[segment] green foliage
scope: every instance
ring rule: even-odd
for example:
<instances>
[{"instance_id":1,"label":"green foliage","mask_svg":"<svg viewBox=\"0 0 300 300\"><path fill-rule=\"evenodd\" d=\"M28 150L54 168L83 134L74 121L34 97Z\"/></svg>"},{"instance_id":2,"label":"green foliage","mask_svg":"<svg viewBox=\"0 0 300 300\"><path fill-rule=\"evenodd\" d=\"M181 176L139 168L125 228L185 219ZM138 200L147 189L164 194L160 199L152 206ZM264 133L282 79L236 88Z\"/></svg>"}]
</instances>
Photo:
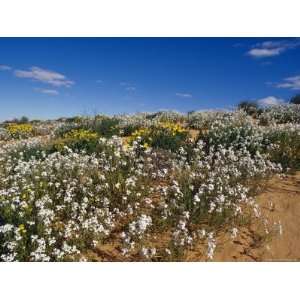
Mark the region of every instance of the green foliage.
<instances>
[{"instance_id":1,"label":"green foliage","mask_svg":"<svg viewBox=\"0 0 300 300\"><path fill-rule=\"evenodd\" d=\"M73 116L75 117L66 118L66 122L69 123L79 123L77 124L81 123L84 119L83 117L79 116Z\"/></svg>"},{"instance_id":2,"label":"green foliage","mask_svg":"<svg viewBox=\"0 0 300 300\"><path fill-rule=\"evenodd\" d=\"M56 138L61 138L66 134L71 131L76 129L80 129L80 126L78 124L74 123L64 123L63 125L58 127L55 131L54 134Z\"/></svg>"},{"instance_id":3,"label":"green foliage","mask_svg":"<svg viewBox=\"0 0 300 300\"><path fill-rule=\"evenodd\" d=\"M90 153L94 152L97 145L98 138L98 134L90 131L91 130L79 129L74 129L64 134L62 138L57 139L53 144L53 150L59 151L63 151L65 147L67 147L73 150L81 151L84 150L89 153Z\"/></svg>"},{"instance_id":4,"label":"green foliage","mask_svg":"<svg viewBox=\"0 0 300 300\"><path fill-rule=\"evenodd\" d=\"M120 133L121 135L127 137L125 136L129 136L131 135L141 127L138 125L133 124L129 124L124 126L123 127L121 131L120 129Z\"/></svg>"},{"instance_id":5,"label":"green foliage","mask_svg":"<svg viewBox=\"0 0 300 300\"><path fill-rule=\"evenodd\" d=\"M298 94L294 96L290 99L290 103L293 104L300 104L300 94Z\"/></svg>"},{"instance_id":6,"label":"green foliage","mask_svg":"<svg viewBox=\"0 0 300 300\"><path fill-rule=\"evenodd\" d=\"M258 109L258 104L256 102L250 101L243 101L238 104L238 109L243 110L249 115L255 115L257 113Z\"/></svg>"},{"instance_id":7,"label":"green foliage","mask_svg":"<svg viewBox=\"0 0 300 300\"><path fill-rule=\"evenodd\" d=\"M105 138L111 137L114 135L118 135L120 131L119 126L118 128L119 120L116 118L112 118L104 116L98 116L94 118L91 123L86 125L85 128L91 130L95 132L100 136L107 137Z\"/></svg>"},{"instance_id":8,"label":"green foliage","mask_svg":"<svg viewBox=\"0 0 300 300\"><path fill-rule=\"evenodd\" d=\"M183 146L188 136L188 132L184 129L183 129L181 125L168 122L163 122L158 124L158 126L153 126L149 128L142 128L134 132L131 136L129 140L130 144L131 143L139 138L142 145L143 144L146 148L150 147L163 149L172 151L176 151Z\"/></svg>"},{"instance_id":9,"label":"green foliage","mask_svg":"<svg viewBox=\"0 0 300 300\"><path fill-rule=\"evenodd\" d=\"M267 148L266 152L269 156L270 160L274 162L280 163L284 169L290 168L292 171L296 170L300 170L300 136L299 131L295 130L291 130L288 125L287 127L283 127L272 130L266 134L266 138L270 141L271 147Z\"/></svg>"}]
</instances>

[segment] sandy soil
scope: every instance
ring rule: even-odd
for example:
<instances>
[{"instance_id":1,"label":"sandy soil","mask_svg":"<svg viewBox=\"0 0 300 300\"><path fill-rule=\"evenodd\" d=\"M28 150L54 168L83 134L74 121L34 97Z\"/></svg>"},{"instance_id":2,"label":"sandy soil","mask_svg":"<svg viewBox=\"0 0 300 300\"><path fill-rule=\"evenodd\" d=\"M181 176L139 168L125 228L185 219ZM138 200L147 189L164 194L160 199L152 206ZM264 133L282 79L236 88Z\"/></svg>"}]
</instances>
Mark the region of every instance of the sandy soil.
<instances>
[{"instance_id":1,"label":"sandy soil","mask_svg":"<svg viewBox=\"0 0 300 300\"><path fill-rule=\"evenodd\" d=\"M263 212L267 217L270 225L276 222L277 232L265 239L261 236L257 234L256 229L243 230L239 238L232 242L228 243L224 247L220 247L216 252L215 261L300 261L300 171L293 175L288 175L283 178L275 177L269 181L263 192L257 198ZM279 220L281 225L281 231L280 229Z\"/></svg>"}]
</instances>

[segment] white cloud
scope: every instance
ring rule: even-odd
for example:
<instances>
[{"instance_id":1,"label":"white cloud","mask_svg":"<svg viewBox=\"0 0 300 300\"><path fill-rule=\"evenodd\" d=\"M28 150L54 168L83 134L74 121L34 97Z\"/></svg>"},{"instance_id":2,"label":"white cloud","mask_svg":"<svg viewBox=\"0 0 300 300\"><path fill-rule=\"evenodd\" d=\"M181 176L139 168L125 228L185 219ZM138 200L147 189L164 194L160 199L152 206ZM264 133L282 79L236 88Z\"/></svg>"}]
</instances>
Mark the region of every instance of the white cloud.
<instances>
[{"instance_id":1,"label":"white cloud","mask_svg":"<svg viewBox=\"0 0 300 300\"><path fill-rule=\"evenodd\" d=\"M283 82L277 84L276 87L281 88L287 88L293 90L300 90L300 75L296 75L298 76L289 77L284 79Z\"/></svg>"},{"instance_id":2,"label":"white cloud","mask_svg":"<svg viewBox=\"0 0 300 300\"><path fill-rule=\"evenodd\" d=\"M73 86L74 82L66 78L66 76L62 74L53 71L47 70L37 67L32 67L28 70L17 70L14 72L16 77L22 78L26 78L35 80L41 82L54 86L58 87L65 86L63 87L68 87Z\"/></svg>"},{"instance_id":3,"label":"white cloud","mask_svg":"<svg viewBox=\"0 0 300 300\"><path fill-rule=\"evenodd\" d=\"M253 57L260 57L258 58L265 57L269 57L276 56L280 54L284 51L282 48L268 49L260 49L254 48L256 49L250 49L252 50L248 51L248 55L249 55Z\"/></svg>"},{"instance_id":4,"label":"white cloud","mask_svg":"<svg viewBox=\"0 0 300 300\"><path fill-rule=\"evenodd\" d=\"M6 65L0 65L0 71L8 71L12 69L10 66Z\"/></svg>"},{"instance_id":5,"label":"white cloud","mask_svg":"<svg viewBox=\"0 0 300 300\"><path fill-rule=\"evenodd\" d=\"M126 89L124 90L131 91L135 91L136 89L136 88L132 83L126 82L120 82L120 86L122 86Z\"/></svg>"},{"instance_id":6,"label":"white cloud","mask_svg":"<svg viewBox=\"0 0 300 300\"><path fill-rule=\"evenodd\" d=\"M45 94L52 95L57 95L60 93L56 90L52 89L46 89L36 88L35 90L38 92Z\"/></svg>"},{"instance_id":7,"label":"white cloud","mask_svg":"<svg viewBox=\"0 0 300 300\"><path fill-rule=\"evenodd\" d=\"M266 41L255 45L246 53L250 56L257 58L263 58L268 57L277 56L286 51L289 49L292 49L300 46L300 41L299 39L295 39L293 40L288 40L270 41Z\"/></svg>"},{"instance_id":8,"label":"white cloud","mask_svg":"<svg viewBox=\"0 0 300 300\"><path fill-rule=\"evenodd\" d=\"M284 104L284 100L283 99L272 96L270 96L260 99L259 98L256 102L261 106L274 106Z\"/></svg>"},{"instance_id":9,"label":"white cloud","mask_svg":"<svg viewBox=\"0 0 300 300\"><path fill-rule=\"evenodd\" d=\"M175 95L179 97L186 98L192 98L192 94L188 93L176 93Z\"/></svg>"},{"instance_id":10,"label":"white cloud","mask_svg":"<svg viewBox=\"0 0 300 300\"><path fill-rule=\"evenodd\" d=\"M129 91L135 91L136 89L137 88L133 86L130 86L126 87L126 90Z\"/></svg>"}]
</instances>

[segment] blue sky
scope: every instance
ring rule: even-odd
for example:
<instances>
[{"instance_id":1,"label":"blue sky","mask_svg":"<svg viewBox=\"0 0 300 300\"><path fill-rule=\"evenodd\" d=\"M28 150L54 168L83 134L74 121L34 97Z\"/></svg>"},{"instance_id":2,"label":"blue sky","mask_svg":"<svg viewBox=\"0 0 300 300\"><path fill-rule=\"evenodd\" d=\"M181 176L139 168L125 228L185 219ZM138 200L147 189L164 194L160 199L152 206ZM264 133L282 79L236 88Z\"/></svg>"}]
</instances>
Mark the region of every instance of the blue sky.
<instances>
[{"instance_id":1,"label":"blue sky","mask_svg":"<svg viewBox=\"0 0 300 300\"><path fill-rule=\"evenodd\" d=\"M242 100L259 100L261 104L275 103L283 101L300 91L300 40L293 38L0 38L0 120L8 119L24 115L41 119L75 115L100 113L111 114L170 109L184 112L192 110L222 108L231 108Z\"/></svg>"}]
</instances>

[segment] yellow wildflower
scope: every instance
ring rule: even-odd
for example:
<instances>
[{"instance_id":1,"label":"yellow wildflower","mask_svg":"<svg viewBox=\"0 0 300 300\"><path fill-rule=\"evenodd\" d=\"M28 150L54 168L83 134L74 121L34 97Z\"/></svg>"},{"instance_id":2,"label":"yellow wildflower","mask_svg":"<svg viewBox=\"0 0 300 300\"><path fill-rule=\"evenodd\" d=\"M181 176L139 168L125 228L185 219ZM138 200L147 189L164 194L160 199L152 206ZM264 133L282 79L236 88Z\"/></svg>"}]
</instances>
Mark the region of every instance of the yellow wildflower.
<instances>
[{"instance_id":1,"label":"yellow wildflower","mask_svg":"<svg viewBox=\"0 0 300 300\"><path fill-rule=\"evenodd\" d=\"M64 135L64 138L68 139L77 140L89 140L94 139L98 137L97 133L95 133L89 130L81 129L74 129Z\"/></svg>"},{"instance_id":2,"label":"yellow wildflower","mask_svg":"<svg viewBox=\"0 0 300 300\"><path fill-rule=\"evenodd\" d=\"M149 147L150 147L148 143L144 143L143 146L145 149L149 149Z\"/></svg>"},{"instance_id":3,"label":"yellow wildflower","mask_svg":"<svg viewBox=\"0 0 300 300\"><path fill-rule=\"evenodd\" d=\"M7 126L7 129L8 131L11 135L12 136L16 138L21 137L26 137L30 136L33 132L33 126L30 124L18 124L12 123Z\"/></svg>"},{"instance_id":4,"label":"yellow wildflower","mask_svg":"<svg viewBox=\"0 0 300 300\"><path fill-rule=\"evenodd\" d=\"M27 231L25 228L24 224L20 224L19 227L18 227L21 234L25 234Z\"/></svg>"}]
</instances>

